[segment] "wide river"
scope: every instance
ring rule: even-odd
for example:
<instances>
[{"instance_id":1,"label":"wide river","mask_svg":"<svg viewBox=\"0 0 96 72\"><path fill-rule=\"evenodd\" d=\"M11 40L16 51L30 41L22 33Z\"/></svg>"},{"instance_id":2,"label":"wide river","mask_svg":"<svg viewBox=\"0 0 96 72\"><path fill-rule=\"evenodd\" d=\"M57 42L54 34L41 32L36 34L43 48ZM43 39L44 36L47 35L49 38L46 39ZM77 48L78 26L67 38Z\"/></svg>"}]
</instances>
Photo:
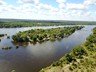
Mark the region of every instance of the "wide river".
<instances>
[{"instance_id":1,"label":"wide river","mask_svg":"<svg viewBox=\"0 0 96 72\"><path fill-rule=\"evenodd\" d=\"M19 46L19 48L15 48L17 47L12 43L12 38L8 39L7 38L5 35L2 39L1 37L0 48L0 72L11 72L12 70L16 70L13 72L37 72L41 69L48 66L54 61L58 60L67 53L71 51L74 47L83 43L86 39L86 37L87 37L92 33L92 29L96 26L87 25L89 26L84 26L86 27L82 29L77 31L68 37L66 38L61 39L63 40L53 42L49 41L41 43L42 44L38 43L34 45L29 43L26 47L26 45L22 46ZM45 29L50 28L56 28L54 27L28 27L26 28L0 28L0 34L8 34L8 36L11 36L19 32L19 31L23 31L31 29L41 28ZM9 50L5 50L1 48L5 47L7 46L11 46L13 48Z\"/></svg>"}]
</instances>

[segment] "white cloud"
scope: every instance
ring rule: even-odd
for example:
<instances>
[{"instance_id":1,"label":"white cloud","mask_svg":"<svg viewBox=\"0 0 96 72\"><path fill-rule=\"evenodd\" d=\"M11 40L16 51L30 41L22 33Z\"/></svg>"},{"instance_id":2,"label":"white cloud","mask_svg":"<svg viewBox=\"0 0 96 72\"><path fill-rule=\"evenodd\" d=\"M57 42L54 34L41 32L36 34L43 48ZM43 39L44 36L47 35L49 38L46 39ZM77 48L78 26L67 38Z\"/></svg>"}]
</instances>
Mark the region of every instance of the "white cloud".
<instances>
[{"instance_id":1,"label":"white cloud","mask_svg":"<svg viewBox=\"0 0 96 72\"><path fill-rule=\"evenodd\" d=\"M0 5L3 5L8 3L4 2L4 0L0 0Z\"/></svg>"},{"instance_id":2,"label":"white cloud","mask_svg":"<svg viewBox=\"0 0 96 72\"><path fill-rule=\"evenodd\" d=\"M84 5L87 5L96 4L96 0L85 0L84 3Z\"/></svg>"},{"instance_id":3,"label":"white cloud","mask_svg":"<svg viewBox=\"0 0 96 72\"><path fill-rule=\"evenodd\" d=\"M59 5L60 10L61 9L65 7L65 4L67 0L56 0L56 1Z\"/></svg>"},{"instance_id":4,"label":"white cloud","mask_svg":"<svg viewBox=\"0 0 96 72\"><path fill-rule=\"evenodd\" d=\"M18 3L29 3L38 4L39 2L39 0L18 0Z\"/></svg>"},{"instance_id":5,"label":"white cloud","mask_svg":"<svg viewBox=\"0 0 96 72\"><path fill-rule=\"evenodd\" d=\"M72 3L68 3L67 0L56 0L56 3L57 1L59 7L54 7L50 4L40 3L40 1L38 0L17 0L19 1L19 5L17 6L12 5L8 4L5 2L3 1L5 0L0 0L0 17L7 18L15 18L30 19L43 19L47 20L45 19L61 20L95 20L96 16L96 9L93 13L91 10L87 10L91 4L95 4L96 2L96 0L86 0L82 3L81 4L79 3L80 4Z\"/></svg>"},{"instance_id":6,"label":"white cloud","mask_svg":"<svg viewBox=\"0 0 96 72\"><path fill-rule=\"evenodd\" d=\"M41 4L39 5L41 9L49 10L53 8L51 5L47 4Z\"/></svg>"},{"instance_id":7,"label":"white cloud","mask_svg":"<svg viewBox=\"0 0 96 72\"><path fill-rule=\"evenodd\" d=\"M68 0L56 0L57 3L64 3Z\"/></svg>"},{"instance_id":8,"label":"white cloud","mask_svg":"<svg viewBox=\"0 0 96 72\"><path fill-rule=\"evenodd\" d=\"M59 6L60 9L67 7L66 6L64 3L60 3Z\"/></svg>"},{"instance_id":9,"label":"white cloud","mask_svg":"<svg viewBox=\"0 0 96 72\"><path fill-rule=\"evenodd\" d=\"M44 4L40 3L39 6L40 10L45 10L49 11L47 10L52 11L58 11L58 8L56 8L49 4Z\"/></svg>"},{"instance_id":10,"label":"white cloud","mask_svg":"<svg viewBox=\"0 0 96 72\"><path fill-rule=\"evenodd\" d=\"M69 3L67 3L66 6L67 9L82 9L80 10L85 9L87 9L85 8L87 7L82 4Z\"/></svg>"}]
</instances>

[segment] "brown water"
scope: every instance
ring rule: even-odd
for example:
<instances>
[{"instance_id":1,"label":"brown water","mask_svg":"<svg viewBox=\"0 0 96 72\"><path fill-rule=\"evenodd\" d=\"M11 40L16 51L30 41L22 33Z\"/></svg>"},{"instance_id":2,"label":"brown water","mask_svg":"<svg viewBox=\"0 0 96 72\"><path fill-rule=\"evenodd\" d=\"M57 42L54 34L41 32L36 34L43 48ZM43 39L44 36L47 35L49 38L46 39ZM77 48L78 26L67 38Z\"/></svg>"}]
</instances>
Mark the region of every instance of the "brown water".
<instances>
[{"instance_id":1,"label":"brown water","mask_svg":"<svg viewBox=\"0 0 96 72\"><path fill-rule=\"evenodd\" d=\"M45 67L50 65L52 62L57 60L63 56L65 55L63 54L70 52L73 48L74 47L78 45L79 45L85 41L86 37L88 37L91 33L92 31L91 30L96 26L84 26L86 27L82 29L78 31L77 31L68 37L61 40L62 41L49 42L51 41L44 42L40 44L38 43L34 45L29 43L29 45L25 46L20 46L20 47L16 49L15 45L11 42L13 40L11 39L7 39L6 36L2 38L2 41L0 43L0 72L11 72L12 70L16 70L16 72L37 72L41 69ZM31 27L27 27L29 28L1 28L0 30L0 34L7 34L11 36L15 34L20 31L23 31L28 30L33 28ZM13 48L9 50L1 50L3 49L1 48L6 46L10 46ZM48 28L52 28L50 27L38 27L40 28L44 28L44 29Z\"/></svg>"}]
</instances>

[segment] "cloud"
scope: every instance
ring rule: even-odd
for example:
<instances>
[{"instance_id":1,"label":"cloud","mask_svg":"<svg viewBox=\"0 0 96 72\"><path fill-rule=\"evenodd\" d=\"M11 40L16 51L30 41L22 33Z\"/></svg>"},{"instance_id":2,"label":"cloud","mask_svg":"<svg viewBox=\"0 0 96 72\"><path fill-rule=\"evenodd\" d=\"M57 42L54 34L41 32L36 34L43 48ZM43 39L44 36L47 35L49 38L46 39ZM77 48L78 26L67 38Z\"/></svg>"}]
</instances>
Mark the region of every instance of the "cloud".
<instances>
[{"instance_id":1,"label":"cloud","mask_svg":"<svg viewBox=\"0 0 96 72\"><path fill-rule=\"evenodd\" d=\"M70 3L66 1L68 0L56 0L54 1L58 3L58 4L55 8L52 4L44 3L43 3L39 0L18 0L17 5L19 6L12 5L14 4L9 4L3 0L0 0L0 17L5 18L15 18L30 19L41 19L48 20L46 19L51 20L51 19L54 20L95 20L96 18L96 9L95 11L94 9L90 10L91 5L95 5L96 4L96 0L84 0L84 2L82 3ZM95 12L91 11L94 10L94 11Z\"/></svg>"},{"instance_id":2,"label":"cloud","mask_svg":"<svg viewBox=\"0 0 96 72\"><path fill-rule=\"evenodd\" d=\"M47 4L41 4L39 5L41 9L50 10L53 8L51 5Z\"/></svg>"},{"instance_id":3,"label":"cloud","mask_svg":"<svg viewBox=\"0 0 96 72\"><path fill-rule=\"evenodd\" d=\"M60 10L61 9L65 7L65 2L66 4L67 0L56 0L56 1L59 5Z\"/></svg>"},{"instance_id":4,"label":"cloud","mask_svg":"<svg viewBox=\"0 0 96 72\"><path fill-rule=\"evenodd\" d=\"M0 5L3 5L7 3L3 1L5 0L0 0Z\"/></svg>"},{"instance_id":5,"label":"cloud","mask_svg":"<svg viewBox=\"0 0 96 72\"><path fill-rule=\"evenodd\" d=\"M96 6L96 0L85 0L84 3L84 5L90 5L95 4Z\"/></svg>"},{"instance_id":6,"label":"cloud","mask_svg":"<svg viewBox=\"0 0 96 72\"><path fill-rule=\"evenodd\" d=\"M52 11L58 11L58 8L56 8L49 4L45 4L41 3L37 6L39 6L40 10L46 10L49 11L47 10Z\"/></svg>"},{"instance_id":7,"label":"cloud","mask_svg":"<svg viewBox=\"0 0 96 72\"><path fill-rule=\"evenodd\" d=\"M39 0L18 0L18 3L29 3L38 4L39 2Z\"/></svg>"},{"instance_id":8,"label":"cloud","mask_svg":"<svg viewBox=\"0 0 96 72\"><path fill-rule=\"evenodd\" d=\"M57 3L64 3L68 0L56 0Z\"/></svg>"},{"instance_id":9,"label":"cloud","mask_svg":"<svg viewBox=\"0 0 96 72\"><path fill-rule=\"evenodd\" d=\"M67 9L76 9L77 11L77 9L81 10L86 9L86 8L87 7L82 4L71 3L67 3L66 6Z\"/></svg>"},{"instance_id":10,"label":"cloud","mask_svg":"<svg viewBox=\"0 0 96 72\"><path fill-rule=\"evenodd\" d=\"M7 4L9 3L4 2L4 0L0 0L0 15L3 13L11 12L15 11L15 7L11 5Z\"/></svg>"}]
</instances>

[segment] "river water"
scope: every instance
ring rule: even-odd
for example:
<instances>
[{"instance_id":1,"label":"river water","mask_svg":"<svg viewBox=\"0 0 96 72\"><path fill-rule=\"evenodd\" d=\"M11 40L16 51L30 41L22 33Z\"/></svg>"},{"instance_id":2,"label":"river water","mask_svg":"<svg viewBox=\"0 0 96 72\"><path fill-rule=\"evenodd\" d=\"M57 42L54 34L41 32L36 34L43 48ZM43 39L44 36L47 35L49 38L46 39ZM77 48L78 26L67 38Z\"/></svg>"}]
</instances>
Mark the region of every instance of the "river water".
<instances>
[{"instance_id":1,"label":"river water","mask_svg":"<svg viewBox=\"0 0 96 72\"><path fill-rule=\"evenodd\" d=\"M87 25L89 26L84 26L86 27L82 29L77 31L68 37L64 38L61 40L53 42L49 41L44 42L42 43L38 43L34 45L29 43L28 45L20 46L18 47L20 48L16 48L15 44L12 43L12 38L8 39L7 38L6 36L5 36L1 38L0 47L0 72L12 72L10 71L15 70L15 72L37 72L41 69L48 66L54 61L58 60L67 53L71 51L74 47L79 45L83 43L86 39L86 37L87 37L92 33L92 29L96 26ZM19 32L19 31L23 31L31 29L42 28L42 29L51 28L57 28L55 27L28 27L24 28L0 28L0 34L6 34L12 37L12 35L13 35ZM13 47L9 50L5 50L1 48L5 47L7 47L5 46L9 46Z\"/></svg>"}]
</instances>

